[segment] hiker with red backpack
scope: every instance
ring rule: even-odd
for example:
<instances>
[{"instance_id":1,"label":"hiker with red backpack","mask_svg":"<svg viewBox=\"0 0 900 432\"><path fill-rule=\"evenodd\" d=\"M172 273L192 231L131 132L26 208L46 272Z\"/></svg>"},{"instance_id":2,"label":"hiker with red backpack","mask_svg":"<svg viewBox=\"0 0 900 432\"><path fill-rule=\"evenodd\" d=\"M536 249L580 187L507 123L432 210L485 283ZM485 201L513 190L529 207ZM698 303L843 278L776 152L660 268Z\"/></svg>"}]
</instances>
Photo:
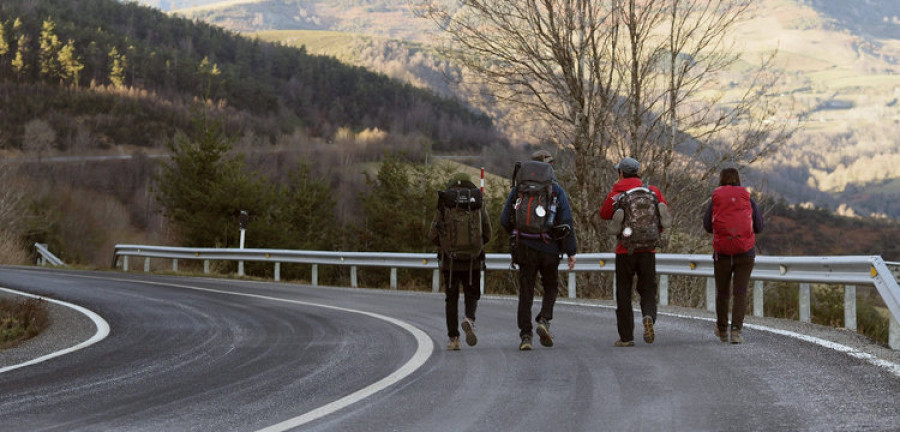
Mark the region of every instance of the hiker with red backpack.
<instances>
[{"instance_id":1,"label":"hiker with red backpack","mask_svg":"<svg viewBox=\"0 0 900 432\"><path fill-rule=\"evenodd\" d=\"M553 347L553 339L549 329L558 292L558 269L563 252L568 256L568 269L574 269L577 245L573 229L573 219L567 196L563 188L556 182L552 166L542 158L518 163L513 175L513 186L501 214L501 224L510 235L510 252L513 258L513 265L518 265L518 300L517 321L520 339L519 350L527 351L532 349L532 331L537 332L542 346ZM531 320L537 274L540 274L543 291L541 308L535 320L537 325L535 330Z\"/></svg>"},{"instance_id":2,"label":"hiker with red backpack","mask_svg":"<svg viewBox=\"0 0 900 432\"><path fill-rule=\"evenodd\" d=\"M741 185L738 171L732 167L721 170L719 185L713 192L712 197L703 217L703 225L706 231L713 234L714 277L716 289L716 310L717 318L715 334L722 342L729 342L728 326L728 305L733 293L730 333L731 343L737 344L743 343L742 326L746 310L750 276L755 263L755 235L763 231L763 220L756 203L750 196L749 191Z\"/></svg>"},{"instance_id":3,"label":"hiker with red backpack","mask_svg":"<svg viewBox=\"0 0 900 432\"><path fill-rule=\"evenodd\" d=\"M461 284L464 295L464 319L461 326L466 335L466 343L473 347L477 342L475 331L475 315L478 301L481 295L480 282L485 259L484 246L491 238L492 234L490 220L484 205L481 191L466 173L457 173L449 181L446 190L438 192L438 207L429 232L429 238L439 249L438 256L445 289L445 314L449 340L447 350L460 350L458 306Z\"/></svg>"},{"instance_id":4,"label":"hiker with red backpack","mask_svg":"<svg viewBox=\"0 0 900 432\"><path fill-rule=\"evenodd\" d=\"M634 315L632 307L632 289L635 276L637 280L636 288L639 295L644 330L643 337L646 344L655 341L655 324L657 316L657 285L656 281L655 248L659 246L661 233L671 222L665 198L656 186L645 185L639 175L640 162L627 156L615 165L619 178L601 206L600 218L611 221L607 231L617 237L615 268L615 291L617 303L616 315L619 338L613 345L617 347L634 347Z\"/></svg>"}]
</instances>

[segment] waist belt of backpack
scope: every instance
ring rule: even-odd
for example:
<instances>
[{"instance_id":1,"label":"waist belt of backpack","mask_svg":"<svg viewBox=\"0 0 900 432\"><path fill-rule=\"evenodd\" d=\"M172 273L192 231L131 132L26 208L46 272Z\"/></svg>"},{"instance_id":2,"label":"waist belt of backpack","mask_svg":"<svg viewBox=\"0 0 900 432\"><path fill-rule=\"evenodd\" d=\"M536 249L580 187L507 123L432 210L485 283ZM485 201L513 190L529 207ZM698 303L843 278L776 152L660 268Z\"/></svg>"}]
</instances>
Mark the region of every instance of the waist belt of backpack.
<instances>
[{"instance_id":1,"label":"waist belt of backpack","mask_svg":"<svg viewBox=\"0 0 900 432\"><path fill-rule=\"evenodd\" d=\"M514 229L512 234L518 238L520 237L528 239L537 239L549 244L551 240L547 233L536 234L528 233L524 233Z\"/></svg>"}]
</instances>

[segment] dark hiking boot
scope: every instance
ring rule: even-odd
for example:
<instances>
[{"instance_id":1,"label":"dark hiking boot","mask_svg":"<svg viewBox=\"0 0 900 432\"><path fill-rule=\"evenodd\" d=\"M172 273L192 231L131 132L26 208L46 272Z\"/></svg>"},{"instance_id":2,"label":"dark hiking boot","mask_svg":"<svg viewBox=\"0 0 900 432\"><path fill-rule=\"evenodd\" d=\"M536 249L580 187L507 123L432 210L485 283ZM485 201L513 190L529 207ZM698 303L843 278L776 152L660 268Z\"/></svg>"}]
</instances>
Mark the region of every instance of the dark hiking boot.
<instances>
[{"instance_id":1,"label":"dark hiking boot","mask_svg":"<svg viewBox=\"0 0 900 432\"><path fill-rule=\"evenodd\" d=\"M452 337L449 342L447 346L447 349L452 351L459 350L460 350L460 345L459 338L457 337Z\"/></svg>"},{"instance_id":2,"label":"dark hiking boot","mask_svg":"<svg viewBox=\"0 0 900 432\"><path fill-rule=\"evenodd\" d=\"M715 330L715 334L719 339L721 342L725 342L726 343L729 341L727 328L721 328L717 326Z\"/></svg>"},{"instance_id":3,"label":"dark hiking boot","mask_svg":"<svg viewBox=\"0 0 900 432\"><path fill-rule=\"evenodd\" d=\"M654 323L652 317L648 316L643 316L643 325L644 329L643 338L645 342L649 344L654 342L655 336Z\"/></svg>"},{"instance_id":4,"label":"dark hiking boot","mask_svg":"<svg viewBox=\"0 0 900 432\"><path fill-rule=\"evenodd\" d=\"M466 337L466 342L469 346L473 346L477 344L477 337L474 331L474 323L470 318L465 318L461 325L462 329L465 333Z\"/></svg>"},{"instance_id":5,"label":"dark hiking boot","mask_svg":"<svg viewBox=\"0 0 900 432\"><path fill-rule=\"evenodd\" d=\"M553 347L553 340L549 330L549 323L546 319L540 318L538 324L536 328L536 332L539 336L541 345L548 347Z\"/></svg>"},{"instance_id":6,"label":"dark hiking boot","mask_svg":"<svg viewBox=\"0 0 900 432\"><path fill-rule=\"evenodd\" d=\"M519 350L523 351L527 351L532 349L532 337L527 335L526 336L522 336L520 345L519 346Z\"/></svg>"},{"instance_id":7,"label":"dark hiking boot","mask_svg":"<svg viewBox=\"0 0 900 432\"><path fill-rule=\"evenodd\" d=\"M634 347L635 345L634 341L627 341L617 340L614 344L615 347Z\"/></svg>"},{"instance_id":8,"label":"dark hiking boot","mask_svg":"<svg viewBox=\"0 0 900 432\"><path fill-rule=\"evenodd\" d=\"M741 334L741 329L734 327L732 327L730 333L731 339L731 343L734 344L740 344L744 342L744 340Z\"/></svg>"}]
</instances>

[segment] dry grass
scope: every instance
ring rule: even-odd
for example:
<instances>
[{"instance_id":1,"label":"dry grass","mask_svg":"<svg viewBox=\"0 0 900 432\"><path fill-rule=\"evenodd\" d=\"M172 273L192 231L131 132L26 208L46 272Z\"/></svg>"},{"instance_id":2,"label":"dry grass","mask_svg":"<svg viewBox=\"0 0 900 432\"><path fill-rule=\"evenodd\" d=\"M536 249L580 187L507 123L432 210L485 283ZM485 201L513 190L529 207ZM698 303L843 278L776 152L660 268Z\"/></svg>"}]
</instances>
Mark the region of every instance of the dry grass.
<instances>
[{"instance_id":1,"label":"dry grass","mask_svg":"<svg viewBox=\"0 0 900 432\"><path fill-rule=\"evenodd\" d=\"M30 298L24 300L14 301L6 299L0 299L0 350L10 348L37 335L49 326L50 322L48 309L45 300Z\"/></svg>"}]
</instances>

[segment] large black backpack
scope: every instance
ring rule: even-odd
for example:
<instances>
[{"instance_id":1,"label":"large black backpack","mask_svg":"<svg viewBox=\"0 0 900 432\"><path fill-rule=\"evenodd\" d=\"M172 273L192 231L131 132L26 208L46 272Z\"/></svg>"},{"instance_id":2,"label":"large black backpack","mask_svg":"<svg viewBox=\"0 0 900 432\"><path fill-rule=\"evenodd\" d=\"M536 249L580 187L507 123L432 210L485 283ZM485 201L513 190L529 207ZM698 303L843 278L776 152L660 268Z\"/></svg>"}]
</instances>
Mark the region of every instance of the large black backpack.
<instances>
[{"instance_id":1,"label":"large black backpack","mask_svg":"<svg viewBox=\"0 0 900 432\"><path fill-rule=\"evenodd\" d=\"M514 226L518 235L546 238L546 234L551 230L555 216L556 208L555 198L553 192L553 169L550 164L537 161L525 161L518 167L514 176L515 191Z\"/></svg>"}]
</instances>

